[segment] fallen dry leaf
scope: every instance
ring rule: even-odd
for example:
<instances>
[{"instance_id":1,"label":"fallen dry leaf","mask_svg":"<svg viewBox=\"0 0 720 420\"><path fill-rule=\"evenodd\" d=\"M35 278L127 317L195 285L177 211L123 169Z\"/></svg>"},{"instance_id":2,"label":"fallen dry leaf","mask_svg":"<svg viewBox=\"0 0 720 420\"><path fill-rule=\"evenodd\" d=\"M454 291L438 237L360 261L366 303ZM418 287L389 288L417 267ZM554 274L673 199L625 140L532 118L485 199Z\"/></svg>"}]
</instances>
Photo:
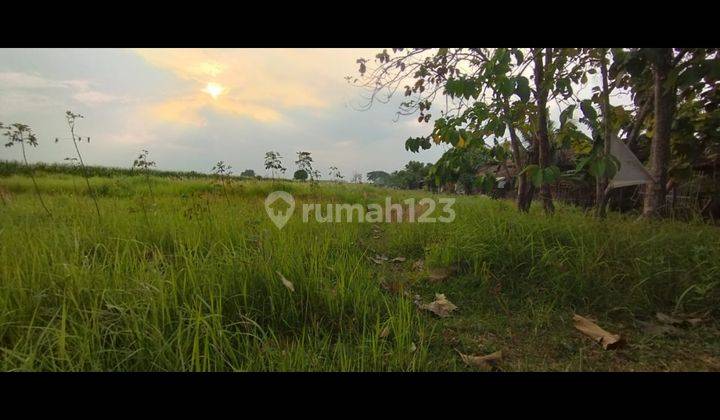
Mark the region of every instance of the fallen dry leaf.
<instances>
[{"instance_id":1,"label":"fallen dry leaf","mask_svg":"<svg viewBox=\"0 0 720 420\"><path fill-rule=\"evenodd\" d=\"M586 318L585 318L576 314L573 317L575 328L595 341L602 345L604 349L614 349L624 344L624 341L620 335L612 334L603 329L593 322Z\"/></svg>"},{"instance_id":2,"label":"fallen dry leaf","mask_svg":"<svg viewBox=\"0 0 720 420\"><path fill-rule=\"evenodd\" d=\"M456 310L457 306L455 305L446 298L444 294L435 294L435 301L430 303L421 305L420 308L425 310L429 310L440 317L448 317L452 311Z\"/></svg>"},{"instance_id":3,"label":"fallen dry leaf","mask_svg":"<svg viewBox=\"0 0 720 420\"><path fill-rule=\"evenodd\" d=\"M650 335L657 336L661 336L665 335L670 336L678 336L683 335L684 331L672 325L662 325L651 322L637 321L642 328L645 333Z\"/></svg>"},{"instance_id":4,"label":"fallen dry leaf","mask_svg":"<svg viewBox=\"0 0 720 420\"><path fill-rule=\"evenodd\" d=\"M389 325L384 327L379 336L380 338L384 338L389 336L390 330Z\"/></svg>"},{"instance_id":5,"label":"fallen dry leaf","mask_svg":"<svg viewBox=\"0 0 720 420\"><path fill-rule=\"evenodd\" d=\"M676 318L673 317L660 312L656 312L656 317L660 322L671 325L678 325L683 323L683 320Z\"/></svg>"},{"instance_id":6,"label":"fallen dry leaf","mask_svg":"<svg viewBox=\"0 0 720 420\"><path fill-rule=\"evenodd\" d=\"M499 362L502 358L502 351L499 351L483 356L466 355L456 350L460 356L462 360L466 365L478 368L485 370L490 370L496 367Z\"/></svg>"},{"instance_id":7,"label":"fallen dry leaf","mask_svg":"<svg viewBox=\"0 0 720 420\"><path fill-rule=\"evenodd\" d=\"M701 318L690 318L685 321L688 323L692 326L695 326L705 321Z\"/></svg>"},{"instance_id":8,"label":"fallen dry leaf","mask_svg":"<svg viewBox=\"0 0 720 420\"><path fill-rule=\"evenodd\" d=\"M418 260L414 262L412 266L413 269L418 271L422 271L424 267L424 260Z\"/></svg>"},{"instance_id":9,"label":"fallen dry leaf","mask_svg":"<svg viewBox=\"0 0 720 420\"><path fill-rule=\"evenodd\" d=\"M275 272L279 275L282 282L284 286L290 290L292 292L294 292L295 291L293 283L286 279L280 272Z\"/></svg>"},{"instance_id":10,"label":"fallen dry leaf","mask_svg":"<svg viewBox=\"0 0 720 420\"><path fill-rule=\"evenodd\" d=\"M370 257L371 260L377 264L382 264L387 261L388 261L389 258L387 256L383 255L377 255L374 257Z\"/></svg>"},{"instance_id":11,"label":"fallen dry leaf","mask_svg":"<svg viewBox=\"0 0 720 420\"><path fill-rule=\"evenodd\" d=\"M429 277L430 281L435 282L440 282L445 280L449 277L450 273L449 269L443 268L436 268L430 270Z\"/></svg>"}]
</instances>

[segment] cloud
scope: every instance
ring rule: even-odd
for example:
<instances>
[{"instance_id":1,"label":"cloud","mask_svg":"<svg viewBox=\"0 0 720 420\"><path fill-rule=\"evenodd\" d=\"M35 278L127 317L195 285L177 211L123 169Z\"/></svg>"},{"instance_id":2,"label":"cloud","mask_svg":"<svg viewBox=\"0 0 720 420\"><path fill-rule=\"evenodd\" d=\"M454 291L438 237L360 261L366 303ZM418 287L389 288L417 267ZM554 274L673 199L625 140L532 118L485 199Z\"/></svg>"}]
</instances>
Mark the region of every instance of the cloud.
<instances>
[{"instance_id":1,"label":"cloud","mask_svg":"<svg viewBox=\"0 0 720 420\"><path fill-rule=\"evenodd\" d=\"M117 96L108 94L98 91L90 90L77 92L73 97L77 101L87 105L103 104L120 100L121 98Z\"/></svg>"},{"instance_id":2,"label":"cloud","mask_svg":"<svg viewBox=\"0 0 720 420\"><path fill-rule=\"evenodd\" d=\"M201 114L206 110L246 117L259 121L269 123L282 120L288 110L297 109L323 110L340 103L348 87L343 79L343 75L354 70L353 58L361 54L356 50L332 50L328 51L267 49L207 50L179 49L142 49L135 51L153 66L169 71L184 82L186 91L181 94L172 95L150 105L150 113L164 121L194 125L204 125L205 119ZM220 87L222 91L215 100L208 90L209 85Z\"/></svg>"},{"instance_id":3,"label":"cloud","mask_svg":"<svg viewBox=\"0 0 720 420\"><path fill-rule=\"evenodd\" d=\"M59 88L66 88L70 86L68 83L60 81L55 81L44 78L36 74L31 74L19 72L0 72L0 87L4 89L36 89Z\"/></svg>"},{"instance_id":4,"label":"cloud","mask_svg":"<svg viewBox=\"0 0 720 420\"><path fill-rule=\"evenodd\" d=\"M404 139L427 133L428 126L419 124L412 117L393 122L399 99L387 104L378 104L361 113L348 104L360 100L360 90L348 84L343 77L357 73L356 58L372 56L376 51L330 49L174 50L0 50L0 120L24 122L31 125L40 138L41 146L30 151L30 160L57 161L75 152L68 142L53 143L53 138L68 134L63 111L70 109L84 115L77 132L92 139L92 143L83 145L83 153L89 164L129 166L139 150L147 148L160 168L207 171L219 160L225 160L239 170L250 168L262 174L264 153L269 150L280 151L289 170L294 170L295 153L300 150L311 151L318 168L327 177L327 166L337 166L346 175L380 169L390 171L400 168L409 160L435 161L442 152L441 147L411 155L404 148ZM221 93L212 99L216 88L208 89L209 82L219 84ZM12 151L0 149L1 158L16 158Z\"/></svg>"},{"instance_id":5,"label":"cloud","mask_svg":"<svg viewBox=\"0 0 720 420\"><path fill-rule=\"evenodd\" d=\"M0 72L0 87L3 91L2 96L3 101L11 106L18 106L23 109L28 109L60 105L58 98L54 91L69 92L72 99L84 105L95 105L119 101L124 98L92 89L92 83L87 80L55 80L43 77L38 74L18 72Z\"/></svg>"}]
</instances>

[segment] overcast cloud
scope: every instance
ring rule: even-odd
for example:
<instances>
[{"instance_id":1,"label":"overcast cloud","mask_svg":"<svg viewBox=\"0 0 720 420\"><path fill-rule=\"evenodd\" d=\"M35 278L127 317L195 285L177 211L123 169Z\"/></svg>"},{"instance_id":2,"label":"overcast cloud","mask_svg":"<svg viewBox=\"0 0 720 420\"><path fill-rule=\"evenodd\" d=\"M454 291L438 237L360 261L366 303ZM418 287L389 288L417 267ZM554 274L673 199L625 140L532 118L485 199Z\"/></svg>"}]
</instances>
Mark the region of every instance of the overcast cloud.
<instances>
[{"instance_id":1,"label":"overcast cloud","mask_svg":"<svg viewBox=\"0 0 720 420\"><path fill-rule=\"evenodd\" d=\"M218 160L227 161L237 173L248 168L264 175L263 162L265 151L279 150L289 171L295 170L293 162L297 151L310 151L325 177L329 166L337 166L348 178L356 171L364 174L373 170L397 170L410 160L435 162L446 148L438 146L418 154L405 151L404 142L407 137L427 134L431 126L418 124L413 117L405 117L394 123L396 104L378 104L368 111L359 111L354 108L362 100L360 91L347 83L343 77L356 74L355 58L373 55L375 50L339 49L132 50L0 49L0 121L5 123L20 122L31 126L39 138L40 146L28 152L32 161L59 162L73 153L72 144L66 140L54 144L55 137L68 138L63 112L69 109L86 117L78 123L78 134L91 137L91 143L82 147L87 164L128 167L140 149L148 149L159 168L208 172ZM0 159L18 159L18 150L1 148Z\"/></svg>"}]
</instances>

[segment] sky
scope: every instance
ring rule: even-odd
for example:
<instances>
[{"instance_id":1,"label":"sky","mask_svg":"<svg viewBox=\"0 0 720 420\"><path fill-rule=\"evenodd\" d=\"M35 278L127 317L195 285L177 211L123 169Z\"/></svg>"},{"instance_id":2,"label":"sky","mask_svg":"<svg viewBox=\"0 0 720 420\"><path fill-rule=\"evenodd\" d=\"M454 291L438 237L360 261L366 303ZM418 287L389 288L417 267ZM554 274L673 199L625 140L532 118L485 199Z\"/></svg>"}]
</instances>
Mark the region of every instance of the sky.
<instances>
[{"instance_id":1,"label":"sky","mask_svg":"<svg viewBox=\"0 0 720 420\"><path fill-rule=\"evenodd\" d=\"M434 163L448 147L443 145L416 154L406 151L403 144L408 137L428 134L432 126L418 123L413 116L394 118L401 97L387 104L375 104L367 111L357 110L363 103L362 90L347 83L344 76L357 76L356 58L373 56L378 50L344 49L140 49L0 49L0 122L29 124L38 137L39 147L28 151L29 161L60 162L75 155L64 115L67 109L85 116L76 124L76 135L91 137L91 142L80 145L86 165L129 167L140 150L147 149L159 169L209 172L217 161L224 160L237 173L249 168L264 176L264 154L270 150L279 151L291 177L298 150L311 152L317 168L327 179L329 166L337 166L348 180L355 171L362 174L375 170L393 171L402 168L410 159ZM19 148L0 148L0 159L18 161L21 157Z\"/></svg>"}]
</instances>

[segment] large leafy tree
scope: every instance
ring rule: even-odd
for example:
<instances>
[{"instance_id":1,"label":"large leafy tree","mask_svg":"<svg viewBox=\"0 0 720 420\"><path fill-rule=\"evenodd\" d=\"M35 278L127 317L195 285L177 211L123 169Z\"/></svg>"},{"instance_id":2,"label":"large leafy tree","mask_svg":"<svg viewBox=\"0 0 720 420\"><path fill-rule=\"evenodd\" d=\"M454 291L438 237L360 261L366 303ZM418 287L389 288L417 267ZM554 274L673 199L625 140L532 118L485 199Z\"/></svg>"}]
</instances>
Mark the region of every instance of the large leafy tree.
<instances>
[{"instance_id":1,"label":"large leafy tree","mask_svg":"<svg viewBox=\"0 0 720 420\"><path fill-rule=\"evenodd\" d=\"M530 177L541 190L546 211L553 212L552 200L547 184L559 177L559 172L549 161L547 102L551 99L567 100L573 96L573 82L577 83L582 75L581 67L575 65L576 49L526 49L508 48L486 49L404 49L396 48L389 52L385 50L375 56L374 68L369 69L370 60L362 58L358 60L361 77L355 81L369 90L366 107L377 101L386 102L401 89L405 98L398 108L398 115L418 114L419 123L430 123L432 113L444 97L444 109L440 110L428 135L406 140L406 149L412 151L431 148L432 144L446 143L462 149L473 142L483 147L492 139L500 139L507 133L510 139L511 157L518 168L532 166L518 176L517 204L520 210L527 211L534 193ZM531 87L530 78L535 81Z\"/></svg>"},{"instance_id":2,"label":"large leafy tree","mask_svg":"<svg viewBox=\"0 0 720 420\"><path fill-rule=\"evenodd\" d=\"M630 89L638 106L637 117L628 132L628 145L636 149L642 146L639 142L649 137L639 135L644 130L653 137L649 144L649 166L653 180L646 188L643 206L643 217L656 217L664 206L668 187L674 184L675 179L692 173L692 168L701 158L711 158L720 138L720 116L718 112L720 81L720 59L717 48L645 48L641 49L618 49L613 51L614 61L610 69L615 84Z\"/></svg>"}]
</instances>

